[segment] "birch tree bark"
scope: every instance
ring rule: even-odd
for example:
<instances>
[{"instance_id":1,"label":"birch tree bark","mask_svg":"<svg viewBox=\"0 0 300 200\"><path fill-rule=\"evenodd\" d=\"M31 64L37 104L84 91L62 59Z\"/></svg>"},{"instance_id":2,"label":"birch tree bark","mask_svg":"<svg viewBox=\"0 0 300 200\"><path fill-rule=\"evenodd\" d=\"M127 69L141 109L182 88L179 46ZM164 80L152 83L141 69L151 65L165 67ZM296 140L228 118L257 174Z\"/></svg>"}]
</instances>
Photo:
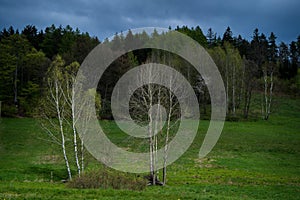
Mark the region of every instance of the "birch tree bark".
<instances>
[{"instance_id":1,"label":"birch tree bark","mask_svg":"<svg viewBox=\"0 0 300 200\"><path fill-rule=\"evenodd\" d=\"M46 95L46 99L42 103L41 107L43 116L46 121L42 122L42 126L47 132L56 144L60 144L68 175L68 179L70 180L72 179L72 175L69 160L67 155L66 144L66 135L65 128L66 124L65 120L65 116L67 108L67 104L66 104L63 92L63 79L64 81L62 70L63 65L64 67L64 62L60 56L57 56L53 62L52 62L48 71L47 83L48 89Z\"/></svg>"},{"instance_id":2,"label":"birch tree bark","mask_svg":"<svg viewBox=\"0 0 300 200\"><path fill-rule=\"evenodd\" d=\"M75 62L72 63L66 67L66 71L64 75L66 90L62 90L63 96L64 94L65 101L68 106L68 110L70 111L70 116L65 116L67 117L66 121L69 121L69 117L71 121L71 126L73 134L73 141L74 153L75 163L77 168L77 172L80 177L81 173L81 168L79 159L78 144L78 134L76 130L76 124L78 117L78 115L75 110L75 100L76 96L75 91L75 85L74 85L76 77L76 72L78 71L79 67L79 63Z\"/></svg>"},{"instance_id":3,"label":"birch tree bark","mask_svg":"<svg viewBox=\"0 0 300 200\"><path fill-rule=\"evenodd\" d=\"M177 90L174 87L174 80L170 79L169 81L168 88L164 86L153 84L152 83L160 79L158 78L163 78L163 73L160 71L156 71L157 68L151 68L151 60L149 66L144 68L141 68L138 74L140 79L146 80L148 84L144 85L134 92L131 98L129 106L131 114L138 123L143 124L148 124L146 136L148 136L149 162L149 171L150 169L149 182L150 185L166 185L168 152L170 136L173 126L179 120L174 118L178 116L178 101L175 96L171 90ZM157 165L158 159L157 152L161 145L164 151L164 154L161 161L163 166L162 171L162 183L159 179ZM184 97L185 93L182 89L182 98Z\"/></svg>"},{"instance_id":4,"label":"birch tree bark","mask_svg":"<svg viewBox=\"0 0 300 200\"><path fill-rule=\"evenodd\" d=\"M264 120L268 120L270 116L271 112L271 108L273 99L274 79L273 75L274 75L275 68L275 64L271 63L266 63L268 64L263 65L263 69L264 95L264 100L262 103L262 117Z\"/></svg>"},{"instance_id":5,"label":"birch tree bark","mask_svg":"<svg viewBox=\"0 0 300 200\"><path fill-rule=\"evenodd\" d=\"M77 170L77 175L80 176L83 171L85 166L84 151L84 136L87 130L82 134L80 139L76 127L76 125L79 119L84 121L87 125L91 119L91 106L96 106L96 111L99 115L100 103L100 96L97 94L95 89L91 89L82 95L92 95L95 99L96 105L89 102L81 102L80 104L82 108L75 110L75 102L85 98L80 98L81 96L75 93L75 87L74 83L79 65L76 61L67 66L64 66L64 62L60 56L57 56L49 68L47 75L47 92L44 99L41 100L40 107L42 115L40 118L42 119L41 125L51 138L53 142L60 145L67 170L69 180L73 179L72 178L71 168L74 164ZM74 155L74 161L70 161L68 155ZM71 144L74 148L69 148ZM85 119L81 118L85 115ZM85 112L83 116L83 112Z\"/></svg>"}]
</instances>

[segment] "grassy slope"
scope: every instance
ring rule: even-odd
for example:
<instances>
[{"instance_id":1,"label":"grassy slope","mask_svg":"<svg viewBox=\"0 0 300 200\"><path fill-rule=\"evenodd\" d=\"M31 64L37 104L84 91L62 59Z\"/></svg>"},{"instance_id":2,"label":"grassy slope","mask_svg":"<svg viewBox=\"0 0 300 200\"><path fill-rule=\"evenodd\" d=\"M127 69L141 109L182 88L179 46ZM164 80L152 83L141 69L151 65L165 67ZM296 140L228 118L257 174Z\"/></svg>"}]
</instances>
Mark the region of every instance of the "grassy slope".
<instances>
[{"instance_id":1,"label":"grassy slope","mask_svg":"<svg viewBox=\"0 0 300 200\"><path fill-rule=\"evenodd\" d=\"M208 125L208 121L201 121L201 127L195 141L186 153L168 168L168 187L149 187L144 191L90 190L78 190L66 188L64 184L58 182L66 176L61 156L51 156L60 154L40 138L45 138L35 121L31 119L1 119L0 126L0 199L113 199L300 199L300 132L300 99L288 99L280 98L278 104L280 108L268 121L246 122L226 122L224 130L218 143L211 153L204 159L196 159L206 129ZM112 139L118 141L121 136L115 129L113 124L106 123L107 127L113 130ZM92 159L89 164L90 168L99 167ZM52 171L54 183L49 182Z\"/></svg>"}]
</instances>

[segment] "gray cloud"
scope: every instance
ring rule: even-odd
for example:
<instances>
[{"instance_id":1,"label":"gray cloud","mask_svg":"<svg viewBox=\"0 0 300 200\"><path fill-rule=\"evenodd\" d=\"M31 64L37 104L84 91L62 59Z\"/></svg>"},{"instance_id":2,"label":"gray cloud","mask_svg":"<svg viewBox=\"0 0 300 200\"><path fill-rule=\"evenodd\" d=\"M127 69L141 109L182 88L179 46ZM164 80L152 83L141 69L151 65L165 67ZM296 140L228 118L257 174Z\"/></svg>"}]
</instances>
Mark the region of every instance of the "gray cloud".
<instances>
[{"instance_id":1,"label":"gray cloud","mask_svg":"<svg viewBox=\"0 0 300 200\"><path fill-rule=\"evenodd\" d=\"M103 39L112 35L117 32L139 27L152 26L164 27L182 25L195 26L199 25L205 34L210 27L221 36L225 30L229 25L235 35L240 34L250 40L253 30L257 28L268 36L271 31L275 32L279 41L289 42L296 39L300 32L300 12L297 11L300 6L300 1L296 0L263 0L241 1L230 0L226 1L220 0L196 1L188 0L184 1L180 0L154 0L150 1L134 0L100 0L52 1L46 0L35 1L25 0L21 1L11 0L0 0L0 24L1 28L12 25L17 28L21 29L28 24L32 24L41 29L53 24L66 26L68 24L75 28L76 26L82 31L89 33Z\"/></svg>"}]
</instances>

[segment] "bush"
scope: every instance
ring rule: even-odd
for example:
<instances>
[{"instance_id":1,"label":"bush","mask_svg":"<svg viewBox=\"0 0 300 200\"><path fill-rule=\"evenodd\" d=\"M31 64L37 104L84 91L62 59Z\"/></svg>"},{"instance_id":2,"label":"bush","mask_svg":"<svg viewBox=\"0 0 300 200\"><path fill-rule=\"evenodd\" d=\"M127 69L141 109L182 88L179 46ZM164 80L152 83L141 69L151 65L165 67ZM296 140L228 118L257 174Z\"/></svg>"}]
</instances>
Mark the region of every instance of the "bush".
<instances>
[{"instance_id":1,"label":"bush","mask_svg":"<svg viewBox=\"0 0 300 200\"><path fill-rule=\"evenodd\" d=\"M91 171L83 174L79 177L74 178L73 180L68 183L69 188L86 189L108 188L117 189L140 190L143 190L146 186L146 181L139 177L134 176L129 174L122 173L114 171L104 170L100 170L96 171Z\"/></svg>"}]
</instances>

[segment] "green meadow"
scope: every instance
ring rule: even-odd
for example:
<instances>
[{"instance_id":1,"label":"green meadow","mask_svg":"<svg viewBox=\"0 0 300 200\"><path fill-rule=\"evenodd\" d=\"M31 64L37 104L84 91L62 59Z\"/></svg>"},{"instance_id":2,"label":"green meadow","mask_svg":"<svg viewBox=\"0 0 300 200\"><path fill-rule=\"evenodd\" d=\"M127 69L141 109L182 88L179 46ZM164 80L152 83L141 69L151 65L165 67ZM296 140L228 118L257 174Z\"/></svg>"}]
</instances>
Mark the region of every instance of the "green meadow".
<instances>
[{"instance_id":1,"label":"green meadow","mask_svg":"<svg viewBox=\"0 0 300 200\"><path fill-rule=\"evenodd\" d=\"M300 199L300 100L284 97L277 97L277 111L273 113L268 121L262 120L258 117L247 121L231 122L226 122L220 138L213 150L203 159L198 158L199 149L209 123L207 120L201 120L198 133L193 143L185 154L168 168L167 186L150 186L140 191L105 189L73 189L61 181L66 178L66 172L59 148L52 144L35 119L29 118L0 118L0 199L139 199L276 199ZM109 138L117 144L124 134L119 132L114 123L110 121L102 121L108 131ZM86 170L100 169L104 166L89 156Z\"/></svg>"}]
</instances>

